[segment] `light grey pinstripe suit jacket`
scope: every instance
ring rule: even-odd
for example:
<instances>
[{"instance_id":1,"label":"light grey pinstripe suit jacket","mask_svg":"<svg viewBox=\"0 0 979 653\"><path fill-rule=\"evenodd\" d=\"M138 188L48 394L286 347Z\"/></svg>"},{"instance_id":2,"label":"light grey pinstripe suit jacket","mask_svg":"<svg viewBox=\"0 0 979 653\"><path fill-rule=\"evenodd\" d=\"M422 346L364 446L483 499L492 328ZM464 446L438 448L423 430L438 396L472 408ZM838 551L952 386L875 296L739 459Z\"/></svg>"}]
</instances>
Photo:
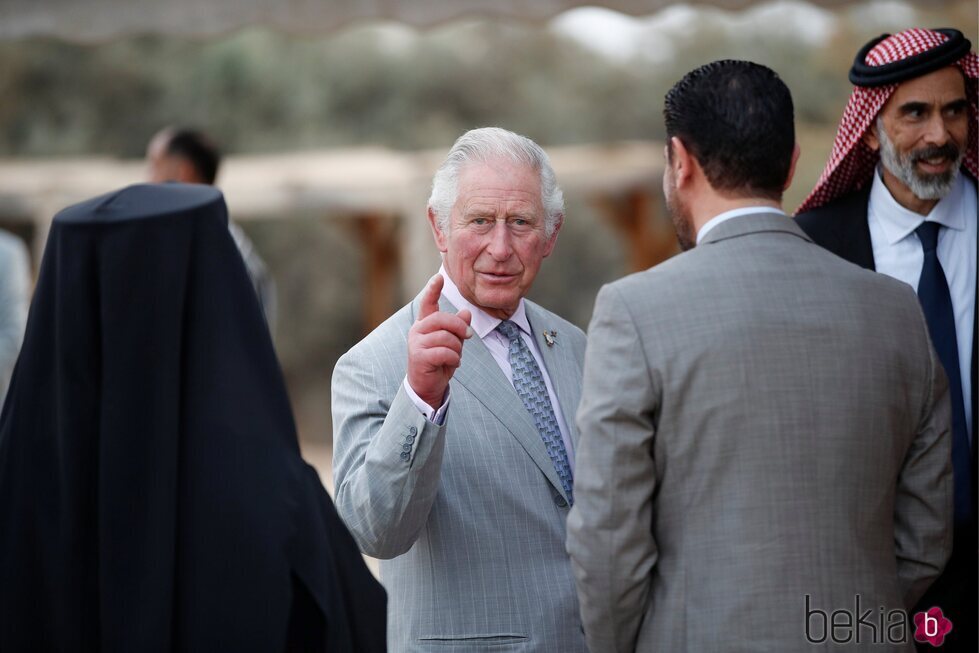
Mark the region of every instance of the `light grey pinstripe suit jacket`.
<instances>
[{"instance_id":1,"label":"light grey pinstripe suit jacket","mask_svg":"<svg viewBox=\"0 0 979 653\"><path fill-rule=\"evenodd\" d=\"M332 387L334 431L334 468L337 509L365 553L380 559L381 578L389 594L388 643L392 651L537 651L573 653L586 651L570 565L564 546L568 508L561 484L529 413L480 338L465 341L461 365L450 382L451 398L444 426L436 427L417 410L403 391L407 357L407 334L419 309L417 297L343 356L335 368ZM585 338L581 330L529 301L527 315L575 443L578 435L572 424L579 399ZM540 332L546 329L558 332L556 345L547 347ZM443 298L441 310L456 312Z\"/></svg>"},{"instance_id":2,"label":"light grey pinstripe suit jacket","mask_svg":"<svg viewBox=\"0 0 979 653\"><path fill-rule=\"evenodd\" d=\"M909 286L848 263L813 244L789 218L771 213L738 217L715 227L696 248L652 269L606 286L599 295L590 329L578 426L580 430L574 507L568 520L569 542L591 653L636 651L710 653L811 651L806 635L806 594L816 610L854 609L855 595L878 622L878 608L910 608L943 567L951 545L951 483L948 390L914 292ZM861 629L864 651L914 650L912 646L866 646L872 632ZM809 634L820 639L817 616Z\"/></svg>"}]
</instances>

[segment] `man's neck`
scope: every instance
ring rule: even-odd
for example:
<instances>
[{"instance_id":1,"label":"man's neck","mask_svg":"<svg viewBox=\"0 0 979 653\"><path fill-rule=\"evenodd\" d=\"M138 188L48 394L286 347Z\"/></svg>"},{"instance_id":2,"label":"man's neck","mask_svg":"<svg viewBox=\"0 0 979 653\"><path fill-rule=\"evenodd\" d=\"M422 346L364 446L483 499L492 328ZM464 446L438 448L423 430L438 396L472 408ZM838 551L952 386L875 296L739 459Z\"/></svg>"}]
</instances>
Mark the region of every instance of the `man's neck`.
<instances>
[{"instance_id":1,"label":"man's neck","mask_svg":"<svg viewBox=\"0 0 979 653\"><path fill-rule=\"evenodd\" d=\"M927 216L939 201L938 199L923 199L916 197L909 187L908 187L896 177L885 167L881 165L882 171L882 181L896 202L908 210L923 216Z\"/></svg>"},{"instance_id":2,"label":"man's neck","mask_svg":"<svg viewBox=\"0 0 979 653\"><path fill-rule=\"evenodd\" d=\"M732 198L717 194L713 194L704 197L691 211L696 234L699 233L702 227L713 218L729 211L751 207L766 207L781 210L782 206L781 202L767 198L754 197L744 198Z\"/></svg>"}]
</instances>

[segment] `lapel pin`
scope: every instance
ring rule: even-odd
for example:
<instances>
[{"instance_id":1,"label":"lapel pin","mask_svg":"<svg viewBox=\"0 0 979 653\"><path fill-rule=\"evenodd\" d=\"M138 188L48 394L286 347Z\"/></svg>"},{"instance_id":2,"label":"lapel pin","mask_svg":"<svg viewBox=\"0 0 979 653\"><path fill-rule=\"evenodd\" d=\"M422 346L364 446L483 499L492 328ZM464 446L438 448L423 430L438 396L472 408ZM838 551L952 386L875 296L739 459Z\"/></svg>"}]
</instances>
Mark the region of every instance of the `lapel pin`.
<instances>
[{"instance_id":1,"label":"lapel pin","mask_svg":"<svg viewBox=\"0 0 979 653\"><path fill-rule=\"evenodd\" d=\"M556 337L557 337L557 332L553 330L549 331L545 330L542 333L547 346L550 347L554 346Z\"/></svg>"}]
</instances>

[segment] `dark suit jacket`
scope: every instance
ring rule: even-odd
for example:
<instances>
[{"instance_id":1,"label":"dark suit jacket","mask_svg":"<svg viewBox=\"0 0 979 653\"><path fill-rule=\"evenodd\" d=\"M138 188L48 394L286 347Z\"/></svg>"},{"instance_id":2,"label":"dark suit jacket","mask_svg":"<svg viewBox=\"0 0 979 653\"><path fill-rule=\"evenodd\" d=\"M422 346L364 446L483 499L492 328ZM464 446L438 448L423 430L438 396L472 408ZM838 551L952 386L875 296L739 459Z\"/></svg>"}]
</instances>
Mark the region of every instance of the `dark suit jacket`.
<instances>
[{"instance_id":1,"label":"dark suit jacket","mask_svg":"<svg viewBox=\"0 0 979 653\"><path fill-rule=\"evenodd\" d=\"M864 188L843 196L825 205L798 215L795 218L798 224L814 242L846 260L871 270L876 270L867 218L867 210L870 192L870 185ZM973 330L973 341L971 367L971 397L973 420L975 424L977 400L977 341L976 334L979 323L975 323ZM963 170L963 174L975 185L977 181ZM973 446L973 456L979 448ZM973 481L977 480L974 474Z\"/></svg>"},{"instance_id":2,"label":"dark suit jacket","mask_svg":"<svg viewBox=\"0 0 979 653\"><path fill-rule=\"evenodd\" d=\"M939 605L950 618L957 632L945 642L942 651L976 651L976 559L977 541L976 522L974 518L971 524L956 524L953 553L944 572L915 608L915 612ZM872 245L867 217L870 184L864 188L839 198L823 206L796 216L796 221L813 241L846 260L868 269L875 270ZM979 322L974 322L971 370L971 396L973 419L975 424L977 400L977 355L976 338ZM977 495L977 449L974 432L972 449L973 463L973 495ZM975 180L967 173L967 177L975 184Z\"/></svg>"},{"instance_id":3,"label":"dark suit jacket","mask_svg":"<svg viewBox=\"0 0 979 653\"><path fill-rule=\"evenodd\" d=\"M872 247L867 217L870 188L869 184L867 187L844 196L816 209L797 215L795 219L799 225L817 244L851 262L871 270L875 270Z\"/></svg>"}]
</instances>

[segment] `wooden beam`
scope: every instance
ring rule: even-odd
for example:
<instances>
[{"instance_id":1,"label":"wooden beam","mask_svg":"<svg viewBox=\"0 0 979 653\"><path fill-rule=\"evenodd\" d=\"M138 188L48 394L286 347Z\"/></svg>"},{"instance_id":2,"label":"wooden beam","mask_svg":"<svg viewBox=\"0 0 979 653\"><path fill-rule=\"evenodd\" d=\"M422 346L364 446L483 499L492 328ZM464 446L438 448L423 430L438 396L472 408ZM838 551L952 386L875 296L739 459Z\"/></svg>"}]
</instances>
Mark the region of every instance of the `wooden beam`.
<instances>
[{"instance_id":1,"label":"wooden beam","mask_svg":"<svg viewBox=\"0 0 979 653\"><path fill-rule=\"evenodd\" d=\"M594 195L592 201L601 215L605 216L621 237L626 251L628 271L633 272L647 269L669 258L679 251L672 225L662 214L660 196L646 187L633 187L623 193Z\"/></svg>"}]
</instances>

